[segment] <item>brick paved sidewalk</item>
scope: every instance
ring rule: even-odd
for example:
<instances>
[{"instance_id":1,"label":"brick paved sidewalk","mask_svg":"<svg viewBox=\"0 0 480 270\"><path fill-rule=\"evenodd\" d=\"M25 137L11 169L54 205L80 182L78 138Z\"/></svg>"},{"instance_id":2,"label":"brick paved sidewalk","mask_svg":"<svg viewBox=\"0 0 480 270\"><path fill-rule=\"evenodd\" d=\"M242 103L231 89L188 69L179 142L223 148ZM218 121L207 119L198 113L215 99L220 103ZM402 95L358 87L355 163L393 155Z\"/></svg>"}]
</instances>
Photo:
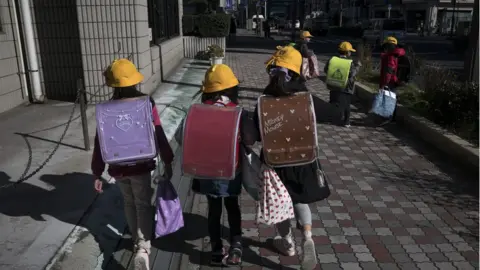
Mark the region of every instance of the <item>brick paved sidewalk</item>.
<instances>
[{"instance_id":1,"label":"brick paved sidewalk","mask_svg":"<svg viewBox=\"0 0 480 270\"><path fill-rule=\"evenodd\" d=\"M318 125L321 162L332 188L332 195L326 200L311 205L313 216L313 233L320 264L317 268L326 270L341 269L389 270L400 269L412 270L419 269L478 269L478 194L468 194L478 190L478 186L465 184L478 181L477 175L470 175L456 168L447 157L442 156L393 124L386 129L367 126L368 119L360 107L353 106L352 127L347 128L331 125L332 113L326 102L322 105L325 109L323 123ZM268 239L275 235L274 228L256 224L254 201L244 193L241 199L245 252L241 269L299 269L299 256L289 257L280 256L271 250ZM252 110L258 96L266 85L268 80L263 63L269 56L264 53L227 53L227 61L242 82L242 103L247 109ZM208 269L208 238L188 242L197 251L190 256L188 269ZM197 195L191 215L206 224L206 199ZM321 80L312 80L308 85L310 90L324 101L328 100L328 92ZM296 242L301 243L300 232L296 229ZM205 225L198 224L198 230L206 230ZM227 230L226 214L224 215L225 234Z\"/></svg>"}]
</instances>

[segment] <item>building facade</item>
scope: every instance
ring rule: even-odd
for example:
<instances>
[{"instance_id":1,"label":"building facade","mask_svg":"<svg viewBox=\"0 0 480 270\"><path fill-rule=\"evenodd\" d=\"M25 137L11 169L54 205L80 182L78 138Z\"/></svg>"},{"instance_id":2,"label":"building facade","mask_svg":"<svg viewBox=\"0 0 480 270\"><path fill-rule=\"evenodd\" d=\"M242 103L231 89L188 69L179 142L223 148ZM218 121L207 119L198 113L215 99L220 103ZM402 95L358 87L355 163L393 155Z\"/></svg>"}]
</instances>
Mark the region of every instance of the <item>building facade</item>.
<instances>
[{"instance_id":1,"label":"building facade","mask_svg":"<svg viewBox=\"0 0 480 270\"><path fill-rule=\"evenodd\" d=\"M73 102L77 95L77 84L80 79L88 92L87 99L92 103L108 100L112 90L104 85L103 72L112 60L119 58L130 58L144 75L145 79L139 89L145 93L150 93L179 65L184 56L181 20L183 11L182 0L64 0L60 1L18 0L0 0L0 113L33 99L31 76L35 70L30 70L32 58L29 54L33 48L36 52L42 92L46 99ZM26 14L23 5L29 6L34 42L29 42Z\"/></svg>"},{"instance_id":2,"label":"building facade","mask_svg":"<svg viewBox=\"0 0 480 270\"><path fill-rule=\"evenodd\" d=\"M438 31L438 33L445 34L450 32L453 24L453 30L457 29L457 26L463 22L470 22L472 18L474 1L472 0L364 0L368 2L369 10L369 18L388 18L388 14L391 18L404 19L406 23L407 32L427 31Z\"/></svg>"}]
</instances>

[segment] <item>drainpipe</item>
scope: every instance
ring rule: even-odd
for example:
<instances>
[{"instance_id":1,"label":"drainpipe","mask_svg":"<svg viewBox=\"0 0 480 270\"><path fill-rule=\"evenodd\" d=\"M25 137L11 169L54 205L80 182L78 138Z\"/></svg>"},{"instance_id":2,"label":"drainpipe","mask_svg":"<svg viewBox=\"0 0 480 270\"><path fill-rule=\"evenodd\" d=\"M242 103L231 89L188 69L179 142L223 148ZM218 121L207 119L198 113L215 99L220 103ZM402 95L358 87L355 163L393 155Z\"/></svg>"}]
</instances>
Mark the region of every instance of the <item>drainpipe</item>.
<instances>
[{"instance_id":1,"label":"drainpipe","mask_svg":"<svg viewBox=\"0 0 480 270\"><path fill-rule=\"evenodd\" d=\"M17 14L17 9L16 5L15 0L10 0L10 5L12 8L12 13L14 25L14 36L16 37L16 41L15 43L17 55L20 79L22 87L24 91L24 96L28 98L32 101L30 96L29 94L29 90L25 67L24 57L24 53L22 45L22 40L20 31L19 20Z\"/></svg>"},{"instance_id":2,"label":"drainpipe","mask_svg":"<svg viewBox=\"0 0 480 270\"><path fill-rule=\"evenodd\" d=\"M20 6L22 18L24 29L25 43L27 51L27 56L29 67L28 73L29 72L32 84L33 101L37 103L43 103L44 99L44 95L41 86L37 56L36 46L33 29L31 17L32 17L30 8L29 4L29 0L20 0Z\"/></svg>"}]
</instances>

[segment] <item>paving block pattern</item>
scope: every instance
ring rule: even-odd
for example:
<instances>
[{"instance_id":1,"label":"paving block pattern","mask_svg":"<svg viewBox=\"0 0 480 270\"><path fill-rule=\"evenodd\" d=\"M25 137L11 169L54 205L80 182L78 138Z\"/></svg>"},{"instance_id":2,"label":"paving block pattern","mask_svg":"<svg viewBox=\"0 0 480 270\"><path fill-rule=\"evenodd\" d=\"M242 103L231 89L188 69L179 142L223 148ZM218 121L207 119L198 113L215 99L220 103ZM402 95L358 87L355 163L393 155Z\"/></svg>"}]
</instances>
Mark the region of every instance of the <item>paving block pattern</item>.
<instances>
[{"instance_id":1,"label":"paving block pattern","mask_svg":"<svg viewBox=\"0 0 480 270\"><path fill-rule=\"evenodd\" d=\"M328 92L322 80L314 79L308 83L309 90L322 100L318 105L325 109L324 117L318 127L321 164L331 185L332 195L326 200L311 204L313 219L313 236L318 254L319 264L316 269L331 270L337 269L352 270L361 269L368 270L383 269L388 270L403 269L408 270L425 269L478 269L478 201L477 186L469 184L478 181L478 177L456 167L448 157L435 151L395 124L381 128L374 126L359 104L352 105L352 127L346 128L331 124L336 117L335 110L328 103ZM244 193L241 199L245 252L241 269L300 269L300 255L291 257L279 256L269 244L275 233L275 228L255 223L255 202ZM269 81L263 63L270 55L263 53L227 53L227 63L231 66L241 82L241 103L247 110L253 110L257 99ZM208 269L208 237L197 242L195 249L203 250L202 259L190 259L189 269ZM207 213L206 199L202 197L199 201L197 213L205 217ZM294 229L298 254L300 254L301 232ZM225 216L225 235L229 232Z\"/></svg>"}]
</instances>

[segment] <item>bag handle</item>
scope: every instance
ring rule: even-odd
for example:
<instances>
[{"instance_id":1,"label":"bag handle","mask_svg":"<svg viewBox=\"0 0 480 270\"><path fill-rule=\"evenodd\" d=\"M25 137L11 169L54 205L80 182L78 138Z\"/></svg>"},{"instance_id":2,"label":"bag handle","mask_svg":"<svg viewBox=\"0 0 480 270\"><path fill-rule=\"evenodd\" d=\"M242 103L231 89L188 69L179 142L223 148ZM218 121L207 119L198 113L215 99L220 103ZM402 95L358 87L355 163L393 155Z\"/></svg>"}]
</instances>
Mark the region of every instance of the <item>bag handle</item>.
<instances>
[{"instance_id":1,"label":"bag handle","mask_svg":"<svg viewBox=\"0 0 480 270\"><path fill-rule=\"evenodd\" d=\"M160 163L162 163L165 168L165 164L161 161L161 158L159 152L156 157L157 159L156 166L155 170L157 174L157 177L152 179L153 183L157 185L161 182L166 181L171 181L172 176L169 177L171 178L166 178L164 174L162 176L160 168ZM163 180L159 180L160 177Z\"/></svg>"}]
</instances>

